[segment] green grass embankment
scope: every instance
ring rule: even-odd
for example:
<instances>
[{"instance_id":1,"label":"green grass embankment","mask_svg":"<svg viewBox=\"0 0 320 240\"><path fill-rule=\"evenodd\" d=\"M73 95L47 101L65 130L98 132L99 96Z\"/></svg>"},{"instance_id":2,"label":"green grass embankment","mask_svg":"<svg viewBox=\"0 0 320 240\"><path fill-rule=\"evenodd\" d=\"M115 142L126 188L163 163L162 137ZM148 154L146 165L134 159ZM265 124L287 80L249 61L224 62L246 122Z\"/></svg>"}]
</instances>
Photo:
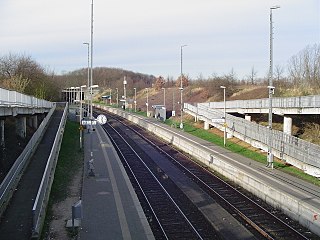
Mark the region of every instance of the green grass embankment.
<instances>
[{"instance_id":1,"label":"green grass embankment","mask_svg":"<svg viewBox=\"0 0 320 240\"><path fill-rule=\"evenodd\" d=\"M49 225L52 218L53 220L53 205L60 202L64 200L68 197L69 188L75 174L79 172L83 165L83 151L80 151L79 134L79 123L70 121L67 121L64 133L58 160L55 172L53 184L51 190L50 197L46 214L46 220L45 218L44 228L42 232L42 239L46 239L46 235L48 234L49 230Z\"/></svg>"}]
</instances>

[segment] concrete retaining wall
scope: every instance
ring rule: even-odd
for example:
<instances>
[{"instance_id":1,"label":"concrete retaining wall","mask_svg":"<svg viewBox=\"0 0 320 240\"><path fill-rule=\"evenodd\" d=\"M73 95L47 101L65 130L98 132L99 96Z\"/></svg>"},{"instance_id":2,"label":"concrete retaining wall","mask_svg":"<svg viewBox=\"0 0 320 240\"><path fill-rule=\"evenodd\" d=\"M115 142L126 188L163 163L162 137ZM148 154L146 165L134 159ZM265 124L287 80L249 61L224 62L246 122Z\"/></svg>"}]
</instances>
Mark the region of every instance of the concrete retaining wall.
<instances>
[{"instance_id":1,"label":"concrete retaining wall","mask_svg":"<svg viewBox=\"0 0 320 240\"><path fill-rule=\"evenodd\" d=\"M97 108L100 108L121 116L137 124L186 152L194 157L215 171L216 171L228 178L273 206L282 209L287 215L296 220L301 224L309 229L316 234L320 236L320 209L312 206L305 201L309 200L299 199L293 196L289 195L261 180L226 161L221 158L220 154L210 149L203 146L199 146L199 144L187 138L172 130L162 127L160 123L154 123L145 118L122 111L122 110L96 105Z\"/></svg>"}]
</instances>

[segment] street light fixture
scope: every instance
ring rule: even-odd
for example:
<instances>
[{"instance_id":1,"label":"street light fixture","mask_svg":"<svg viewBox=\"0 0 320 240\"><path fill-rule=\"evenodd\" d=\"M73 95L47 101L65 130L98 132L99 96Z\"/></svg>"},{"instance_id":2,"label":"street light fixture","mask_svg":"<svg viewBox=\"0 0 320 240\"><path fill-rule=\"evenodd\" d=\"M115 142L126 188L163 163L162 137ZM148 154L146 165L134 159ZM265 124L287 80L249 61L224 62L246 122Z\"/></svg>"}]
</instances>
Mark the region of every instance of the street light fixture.
<instances>
[{"instance_id":1,"label":"street light fixture","mask_svg":"<svg viewBox=\"0 0 320 240\"><path fill-rule=\"evenodd\" d=\"M90 47L89 49L90 45L90 44L86 42L82 43L85 45L87 45L87 88L88 86L87 93L87 98L89 98L89 94L90 78ZM88 108L88 117L89 115L89 106Z\"/></svg>"},{"instance_id":2,"label":"street light fixture","mask_svg":"<svg viewBox=\"0 0 320 240\"><path fill-rule=\"evenodd\" d=\"M221 89L223 89L224 101L224 148L226 145L226 87L224 86L220 86Z\"/></svg>"},{"instance_id":3,"label":"street light fixture","mask_svg":"<svg viewBox=\"0 0 320 240\"><path fill-rule=\"evenodd\" d=\"M135 113L136 111L137 102L136 99L137 101L136 96L136 88L134 88L134 92L135 96L134 101L135 109Z\"/></svg>"},{"instance_id":4,"label":"street light fixture","mask_svg":"<svg viewBox=\"0 0 320 240\"><path fill-rule=\"evenodd\" d=\"M271 167L273 170L273 163L272 144L272 95L274 94L273 79L273 27L272 14L272 10L275 10L281 7L279 6L274 6L270 8L270 57L269 76L269 84L268 88L269 98L269 107L268 126L269 130L268 143L268 152L267 167Z\"/></svg>"},{"instance_id":5,"label":"street light fixture","mask_svg":"<svg viewBox=\"0 0 320 240\"><path fill-rule=\"evenodd\" d=\"M118 100L118 88L116 88L117 100L116 98L117 102L117 107L119 107Z\"/></svg>"},{"instance_id":6,"label":"street light fixture","mask_svg":"<svg viewBox=\"0 0 320 240\"><path fill-rule=\"evenodd\" d=\"M74 91L75 87L71 87L70 90L71 88L71 100L70 104L73 104L74 100Z\"/></svg>"},{"instance_id":7,"label":"street light fixture","mask_svg":"<svg viewBox=\"0 0 320 240\"><path fill-rule=\"evenodd\" d=\"M126 80L126 76L124 76L124 82L123 80L124 90L124 111L126 108L126 87L127 81Z\"/></svg>"},{"instance_id":8,"label":"street light fixture","mask_svg":"<svg viewBox=\"0 0 320 240\"><path fill-rule=\"evenodd\" d=\"M91 54L91 58L90 75L90 85L88 86L91 86L90 97L90 117L91 121L93 119L92 102L92 95L93 77L93 21L94 7L93 0L92 0L91 9L91 29L90 40Z\"/></svg>"},{"instance_id":9,"label":"street light fixture","mask_svg":"<svg viewBox=\"0 0 320 240\"><path fill-rule=\"evenodd\" d=\"M179 73L181 73L180 78L180 84L181 106L180 123L180 128L183 129L183 121L182 123L183 115L183 47L185 47L188 45L182 45L180 48L181 52L180 50L181 55L180 53L181 59L180 58L181 62L181 66L180 64L181 70L180 68L181 72Z\"/></svg>"},{"instance_id":10,"label":"street light fixture","mask_svg":"<svg viewBox=\"0 0 320 240\"><path fill-rule=\"evenodd\" d=\"M149 95L148 97L149 88L146 88L147 92L147 100L146 104L147 108L147 117L149 117Z\"/></svg>"},{"instance_id":11,"label":"street light fixture","mask_svg":"<svg viewBox=\"0 0 320 240\"><path fill-rule=\"evenodd\" d=\"M79 117L80 125L80 149L82 149L82 125L83 111L82 102L82 98L83 94L82 93L82 88L88 87L86 86L88 85L83 85L81 86L80 87L80 119Z\"/></svg>"},{"instance_id":12,"label":"street light fixture","mask_svg":"<svg viewBox=\"0 0 320 240\"><path fill-rule=\"evenodd\" d=\"M112 103L112 90L113 89L109 88L109 93L110 97L109 101L110 99L110 106Z\"/></svg>"}]
</instances>

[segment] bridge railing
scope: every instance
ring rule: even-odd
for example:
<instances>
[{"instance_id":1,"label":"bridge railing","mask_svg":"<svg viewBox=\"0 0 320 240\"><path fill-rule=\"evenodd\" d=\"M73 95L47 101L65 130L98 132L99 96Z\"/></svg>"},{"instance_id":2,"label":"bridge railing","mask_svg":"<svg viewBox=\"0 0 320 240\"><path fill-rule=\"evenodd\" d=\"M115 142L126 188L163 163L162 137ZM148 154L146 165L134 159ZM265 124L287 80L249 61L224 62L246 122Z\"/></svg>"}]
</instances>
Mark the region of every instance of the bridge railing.
<instances>
[{"instance_id":1,"label":"bridge railing","mask_svg":"<svg viewBox=\"0 0 320 240\"><path fill-rule=\"evenodd\" d=\"M272 104L274 108L320 108L320 95L313 95L309 96L294 97L280 98L272 98ZM248 100L244 100L226 101L226 108L228 109L233 108L246 109L250 109L269 108L269 100L268 98L264 98L262 99ZM211 108L216 108L220 109L224 108L224 102L212 102L208 103L204 103L207 105Z\"/></svg>"},{"instance_id":2,"label":"bridge railing","mask_svg":"<svg viewBox=\"0 0 320 240\"><path fill-rule=\"evenodd\" d=\"M54 103L45 100L36 98L36 97L23 94L18 92L0 88L0 106L7 107L22 107L43 108L52 108L53 104Z\"/></svg>"},{"instance_id":3,"label":"bridge railing","mask_svg":"<svg viewBox=\"0 0 320 240\"><path fill-rule=\"evenodd\" d=\"M320 168L320 146L276 130L271 130L272 138L272 148L280 153L280 157L285 155L314 167ZM236 132L240 134L245 138L249 138L258 141L265 145L268 145L268 138L270 131L268 128L241 118L226 114L226 121L228 128L230 132ZM224 115L223 111L218 110L208 107L208 104L199 104L195 106L185 103L184 106L187 109L195 113L199 116L203 116L210 121L211 119L222 118ZM300 168L302 167L296 166Z\"/></svg>"},{"instance_id":4,"label":"bridge railing","mask_svg":"<svg viewBox=\"0 0 320 240\"><path fill-rule=\"evenodd\" d=\"M55 109L55 105L49 112L45 118L41 123L37 130L33 135L24 149L11 168L2 182L0 186L0 216L2 215L16 187L17 186L25 168L27 165L31 156L35 150L48 123Z\"/></svg>"},{"instance_id":5,"label":"bridge railing","mask_svg":"<svg viewBox=\"0 0 320 240\"><path fill-rule=\"evenodd\" d=\"M40 184L34 204L32 210L33 219L33 223L32 234L33 238L38 238L40 233L41 227L43 224L45 218L45 214L49 198L51 187L54 179L54 175L59 154L61 144L63 136L65 124L66 124L68 108L68 104L66 104L56 135L54 141L50 154L48 158L44 173Z\"/></svg>"}]
</instances>

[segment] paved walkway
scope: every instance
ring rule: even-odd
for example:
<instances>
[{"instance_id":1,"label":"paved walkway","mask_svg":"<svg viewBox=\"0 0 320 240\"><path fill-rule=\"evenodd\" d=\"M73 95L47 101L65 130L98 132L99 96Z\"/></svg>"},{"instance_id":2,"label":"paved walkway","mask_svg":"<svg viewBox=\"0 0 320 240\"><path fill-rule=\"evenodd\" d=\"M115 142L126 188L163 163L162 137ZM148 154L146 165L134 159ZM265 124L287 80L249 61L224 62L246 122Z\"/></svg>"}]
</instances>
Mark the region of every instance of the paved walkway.
<instances>
[{"instance_id":1,"label":"paved walkway","mask_svg":"<svg viewBox=\"0 0 320 240\"><path fill-rule=\"evenodd\" d=\"M85 169L83 182L82 197L82 208L83 216L80 233L78 239L90 240L111 239L137 239L141 240L146 239L154 239L152 232L128 177L117 154L110 141L107 135L104 131L101 126L97 125L96 130L90 133L84 132ZM90 176L89 162L92 158L94 161L94 176Z\"/></svg>"},{"instance_id":2,"label":"paved walkway","mask_svg":"<svg viewBox=\"0 0 320 240\"><path fill-rule=\"evenodd\" d=\"M31 156L30 162L25 171L5 213L0 223L0 240L17 240L30 239L32 231L32 209L44 171L48 159L63 113L63 109L57 108L53 114L47 130L46 130L42 139L39 144L37 149L32 157Z\"/></svg>"}]
</instances>

